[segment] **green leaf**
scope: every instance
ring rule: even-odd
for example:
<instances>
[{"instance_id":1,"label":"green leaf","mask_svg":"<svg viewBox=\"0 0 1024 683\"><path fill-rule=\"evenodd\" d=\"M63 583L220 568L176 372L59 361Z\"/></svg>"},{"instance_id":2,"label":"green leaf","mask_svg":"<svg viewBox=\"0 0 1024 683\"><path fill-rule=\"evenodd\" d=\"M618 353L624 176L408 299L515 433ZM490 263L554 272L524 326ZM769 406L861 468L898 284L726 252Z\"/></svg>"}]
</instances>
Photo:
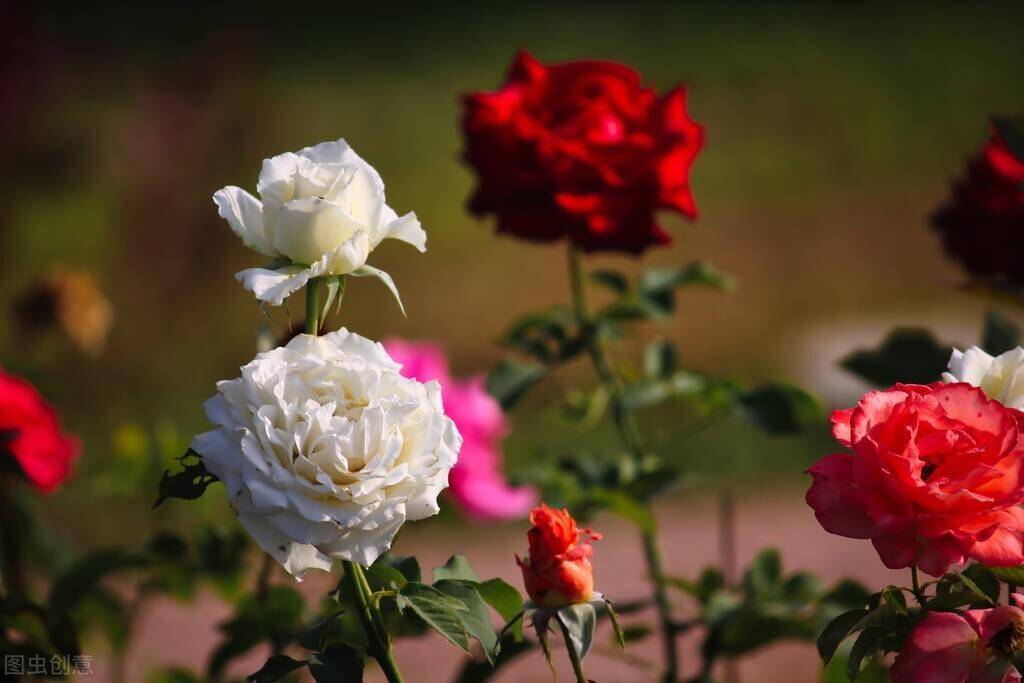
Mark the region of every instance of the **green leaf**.
<instances>
[{"instance_id":1,"label":"green leaf","mask_svg":"<svg viewBox=\"0 0 1024 683\"><path fill-rule=\"evenodd\" d=\"M809 425L819 423L821 416L821 410L816 400L808 393L796 387L782 384L772 384L741 394L738 399L737 406L741 416L768 433L777 434L787 434L802 431Z\"/></svg>"},{"instance_id":2,"label":"green leaf","mask_svg":"<svg viewBox=\"0 0 1024 683\"><path fill-rule=\"evenodd\" d=\"M363 658L354 650L344 645L331 645L326 651L312 654L309 659L308 665L310 672L317 683L360 683L363 679L364 665Z\"/></svg>"},{"instance_id":3,"label":"green leaf","mask_svg":"<svg viewBox=\"0 0 1024 683\"><path fill-rule=\"evenodd\" d=\"M104 578L115 572L148 564L145 559L133 554L129 554L117 549L98 550L81 558L59 575L52 584L49 596L49 606L55 611L69 612L74 609L78 602Z\"/></svg>"},{"instance_id":4,"label":"green leaf","mask_svg":"<svg viewBox=\"0 0 1024 683\"><path fill-rule=\"evenodd\" d=\"M464 604L432 587L419 583L408 583L399 593L396 599L397 607L403 612L408 608L430 627L452 643L469 653L469 638L458 612L466 610Z\"/></svg>"},{"instance_id":5,"label":"green leaf","mask_svg":"<svg viewBox=\"0 0 1024 683\"><path fill-rule=\"evenodd\" d=\"M169 470L164 472L159 483L158 496L152 509L159 507L166 499L173 498L187 500L193 500L201 497L209 485L219 480L216 476L208 472L199 454L190 448L179 459L183 469L171 475Z\"/></svg>"},{"instance_id":6,"label":"green leaf","mask_svg":"<svg viewBox=\"0 0 1024 683\"><path fill-rule=\"evenodd\" d=\"M398 569L380 561L379 561L366 570L365 575L372 591L399 589L407 583L408 581L404 574Z\"/></svg>"},{"instance_id":7,"label":"green leaf","mask_svg":"<svg viewBox=\"0 0 1024 683\"><path fill-rule=\"evenodd\" d=\"M627 292L629 288L628 279L623 275L615 271L607 270L595 270L588 275L594 282L603 286L615 293L619 294L623 294Z\"/></svg>"},{"instance_id":8,"label":"green leaf","mask_svg":"<svg viewBox=\"0 0 1024 683\"><path fill-rule=\"evenodd\" d=\"M422 576L418 560L414 557L395 556L388 553L383 556L379 561L398 570L405 578L409 582L420 582Z\"/></svg>"},{"instance_id":9,"label":"green leaf","mask_svg":"<svg viewBox=\"0 0 1024 683\"><path fill-rule=\"evenodd\" d=\"M290 674L306 666L307 662L294 659L285 655L278 654L270 657L259 671L249 676L245 679L251 683L275 683L283 679Z\"/></svg>"},{"instance_id":10,"label":"green leaf","mask_svg":"<svg viewBox=\"0 0 1024 683\"><path fill-rule=\"evenodd\" d=\"M724 291L732 289L734 285L730 277L720 272L712 265L702 262L693 262L681 268L648 268L641 277L640 284L640 290L649 293L659 293L683 286L696 285L703 285Z\"/></svg>"},{"instance_id":11,"label":"green leaf","mask_svg":"<svg viewBox=\"0 0 1024 683\"><path fill-rule=\"evenodd\" d=\"M985 595L989 604L997 604L1001 594L1001 586L998 578L992 570L980 564L976 563L968 567L960 573L959 577L962 584L968 589Z\"/></svg>"},{"instance_id":12,"label":"green leaf","mask_svg":"<svg viewBox=\"0 0 1024 683\"><path fill-rule=\"evenodd\" d=\"M395 299L399 306L400 310L405 317L406 315L400 296L398 289L390 275L384 271L368 265L364 265L359 268L347 274L354 277L373 277L379 279L388 289Z\"/></svg>"},{"instance_id":13,"label":"green leaf","mask_svg":"<svg viewBox=\"0 0 1024 683\"><path fill-rule=\"evenodd\" d=\"M858 637L851 650L847 666L847 675L851 681L856 680L860 674L862 661L866 657L874 654L878 647L879 642L886 632L878 628L870 628L864 630Z\"/></svg>"},{"instance_id":14,"label":"green leaf","mask_svg":"<svg viewBox=\"0 0 1024 683\"><path fill-rule=\"evenodd\" d=\"M493 651L497 644L497 638L492 625L489 612L486 604L481 596L474 587L458 580L448 579L442 579L435 582L434 587L441 592L454 598L462 603L466 609L457 613L467 634L479 641L487 659L493 663Z\"/></svg>"},{"instance_id":15,"label":"green leaf","mask_svg":"<svg viewBox=\"0 0 1024 683\"><path fill-rule=\"evenodd\" d=\"M991 604L990 598L979 590L968 589L961 591L952 591L948 593L940 594L928 601L928 607L932 610L943 611L950 610L967 605L972 605L979 602L984 603Z\"/></svg>"},{"instance_id":16,"label":"green leaf","mask_svg":"<svg viewBox=\"0 0 1024 683\"><path fill-rule=\"evenodd\" d=\"M518 590L498 577L475 585L476 589L485 602L491 606L507 622L523 611L523 600ZM518 640L522 638L522 626L520 620L510 629L514 637Z\"/></svg>"},{"instance_id":17,"label":"green leaf","mask_svg":"<svg viewBox=\"0 0 1024 683\"><path fill-rule=\"evenodd\" d=\"M666 583L696 598L699 603L706 605L713 594L725 588L725 581L722 572L716 568L705 568L696 582L677 577L666 577Z\"/></svg>"},{"instance_id":18,"label":"green leaf","mask_svg":"<svg viewBox=\"0 0 1024 683\"><path fill-rule=\"evenodd\" d=\"M596 625L596 613L592 604L582 603L563 607L557 610L556 617L568 632L570 642L566 644L574 649L581 659L585 657L592 647Z\"/></svg>"},{"instance_id":19,"label":"green leaf","mask_svg":"<svg viewBox=\"0 0 1024 683\"><path fill-rule=\"evenodd\" d=\"M327 290L327 294L320 316L322 322L330 312L332 304L337 300L337 310L340 310L341 303L344 295L345 287L345 275L338 275L334 276L326 276L321 279L326 283Z\"/></svg>"},{"instance_id":20,"label":"green leaf","mask_svg":"<svg viewBox=\"0 0 1024 683\"><path fill-rule=\"evenodd\" d=\"M890 605L897 613L907 615L907 606L905 597L902 590L895 586L887 586L881 593L881 600Z\"/></svg>"},{"instance_id":21,"label":"green leaf","mask_svg":"<svg viewBox=\"0 0 1024 683\"><path fill-rule=\"evenodd\" d=\"M653 379L666 379L675 373L677 369L677 353L675 345L669 340L660 340L651 343L646 348L644 354L644 370L646 375Z\"/></svg>"},{"instance_id":22,"label":"green leaf","mask_svg":"<svg viewBox=\"0 0 1024 683\"><path fill-rule=\"evenodd\" d=\"M1015 348L1020 344L1020 328L995 310L986 312L982 343L982 348L987 352L993 355L998 355Z\"/></svg>"},{"instance_id":23,"label":"green leaf","mask_svg":"<svg viewBox=\"0 0 1024 683\"><path fill-rule=\"evenodd\" d=\"M480 583L480 579L472 569L469 564L468 560L462 555L453 555L443 567L436 568L432 571L434 583L445 579L462 580Z\"/></svg>"},{"instance_id":24,"label":"green leaf","mask_svg":"<svg viewBox=\"0 0 1024 683\"><path fill-rule=\"evenodd\" d=\"M521 362L512 360L503 360L496 365L487 376L486 383L486 391L497 400L504 410L508 411L517 403L528 390L544 378L547 372L547 367L536 363Z\"/></svg>"},{"instance_id":25,"label":"green leaf","mask_svg":"<svg viewBox=\"0 0 1024 683\"><path fill-rule=\"evenodd\" d=\"M533 650L535 646L531 642L522 639L516 640L510 635L501 640L499 651L492 664L488 661L483 661L476 659L467 660L454 683L482 683L491 679L497 671L522 654Z\"/></svg>"},{"instance_id":26,"label":"green leaf","mask_svg":"<svg viewBox=\"0 0 1024 683\"><path fill-rule=\"evenodd\" d=\"M826 626L818 637L817 642L818 653L825 664L829 662L842 642L862 620L868 612L864 609L854 609L839 615Z\"/></svg>"},{"instance_id":27,"label":"green leaf","mask_svg":"<svg viewBox=\"0 0 1024 683\"><path fill-rule=\"evenodd\" d=\"M626 635L621 626L611 601L604 599L604 604L611 622L616 641L620 648L621 649L625 650L626 646Z\"/></svg>"},{"instance_id":28,"label":"green leaf","mask_svg":"<svg viewBox=\"0 0 1024 683\"><path fill-rule=\"evenodd\" d=\"M766 549L757 554L745 574L743 583L746 592L750 595L758 598L762 598L781 595L782 589L782 576L781 559L777 549Z\"/></svg>"},{"instance_id":29,"label":"green leaf","mask_svg":"<svg viewBox=\"0 0 1024 683\"><path fill-rule=\"evenodd\" d=\"M1002 582L1019 586L1024 586L1024 565L1016 567L989 567L990 571Z\"/></svg>"},{"instance_id":30,"label":"green leaf","mask_svg":"<svg viewBox=\"0 0 1024 683\"><path fill-rule=\"evenodd\" d=\"M874 385L886 387L896 383L906 383L927 384L938 380L947 365L951 351L948 345L938 343L931 333L924 329L910 328L899 328L892 331L876 349L856 351L843 359L841 364L844 369Z\"/></svg>"}]
</instances>

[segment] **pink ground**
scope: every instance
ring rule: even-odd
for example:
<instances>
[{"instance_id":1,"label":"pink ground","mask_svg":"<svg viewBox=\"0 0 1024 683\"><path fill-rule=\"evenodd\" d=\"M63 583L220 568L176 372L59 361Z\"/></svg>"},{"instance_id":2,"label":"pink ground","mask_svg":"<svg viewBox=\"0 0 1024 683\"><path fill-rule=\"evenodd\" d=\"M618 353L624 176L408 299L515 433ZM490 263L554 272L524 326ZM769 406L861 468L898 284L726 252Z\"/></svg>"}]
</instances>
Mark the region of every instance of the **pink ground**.
<instances>
[{"instance_id":1,"label":"pink ground","mask_svg":"<svg viewBox=\"0 0 1024 683\"><path fill-rule=\"evenodd\" d=\"M760 549L773 546L781 550L786 573L799 569L815 572L829 585L844 575L878 587L887 583L906 583L907 577L882 567L868 542L834 537L823 532L796 492L786 500L749 500L738 503L738 557L741 567ZM128 682L143 683L154 666L180 665L199 671L219 637L215 626L230 610L208 594L189 606L159 599L146 606L140 618L136 640L127 659ZM453 553L464 554L481 577L500 576L516 586L522 585L512 555L523 550L525 542L521 527L472 527L455 533L438 525L407 528L394 551L400 554L416 554L424 568L439 566ZM692 577L718 557L718 535L714 501L696 502L670 501L658 509L663 528L662 545L669 574ZM639 542L632 527L616 518L603 516L593 525L606 536L596 547L595 572L597 588L619 602L644 597L647 590ZM819 663L811 643L783 643L748 658L740 664L741 681L763 683L811 683L819 679ZM653 638L631 645L625 657L611 649L609 633L599 633L596 647L587 660L588 675L600 683L628 683L654 680L652 662L657 662L657 641ZM409 683L451 682L464 659L457 650L433 635L399 642L396 655ZM504 683L548 683L551 675L539 655L526 655L506 667L493 680ZM312 595L322 595L333 579L325 575L308 578L301 586ZM267 653L255 652L241 661L236 671L241 677L258 669ZM696 640L683 638L684 673L694 674ZM554 652L560 681L573 680L566 661L559 651ZM95 669L98 680L107 680L101 655L97 655ZM374 670L366 680L376 683L384 680ZM640 620L639 615L623 620L630 623Z\"/></svg>"}]
</instances>

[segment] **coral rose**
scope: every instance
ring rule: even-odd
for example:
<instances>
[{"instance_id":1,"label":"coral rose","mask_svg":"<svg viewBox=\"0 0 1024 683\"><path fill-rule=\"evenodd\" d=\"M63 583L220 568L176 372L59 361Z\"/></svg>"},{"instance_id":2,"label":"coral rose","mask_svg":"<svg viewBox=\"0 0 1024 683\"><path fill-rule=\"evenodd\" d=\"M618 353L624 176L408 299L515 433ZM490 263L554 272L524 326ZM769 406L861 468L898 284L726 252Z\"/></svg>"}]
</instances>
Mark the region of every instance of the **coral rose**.
<instances>
[{"instance_id":1,"label":"coral rose","mask_svg":"<svg viewBox=\"0 0 1024 683\"><path fill-rule=\"evenodd\" d=\"M1022 471L1024 414L987 398L983 390L965 383L935 385L897 385L888 390L867 393L855 408L835 412L832 417L834 437L854 452L827 456L808 470L814 480L805 498L826 531L851 538L871 539L884 564L892 569L916 565L932 576L940 576L951 566L972 559L991 566L1015 566L1024 563L1024 511L1017 506L1024 498Z\"/></svg>"},{"instance_id":2,"label":"coral rose","mask_svg":"<svg viewBox=\"0 0 1024 683\"><path fill-rule=\"evenodd\" d=\"M464 439L458 462L451 472L449 492L468 517L479 520L502 520L523 518L535 504L537 497L535 489L528 487L510 487L502 472L500 443L509 430L506 418L497 402L485 390L482 375L458 380L450 375L447 361L441 348L429 343L415 343L390 338L384 342L385 349L394 361L402 365L401 374L421 382L437 381L441 385L444 413L452 419Z\"/></svg>"},{"instance_id":3,"label":"coral rose","mask_svg":"<svg viewBox=\"0 0 1024 683\"><path fill-rule=\"evenodd\" d=\"M587 251L622 251L638 254L650 246L667 244L671 240L655 219L655 210L668 209L694 219L697 211L689 185L689 169L702 144L703 131L686 113L686 92L680 86L660 96L642 86L637 72L620 64L597 61L578 61L546 66L524 52L517 55L504 85L495 93L473 93L464 97L465 159L478 173L478 184L469 206L476 215L496 214L499 230L529 240L554 241L566 238Z\"/></svg>"},{"instance_id":4,"label":"coral rose","mask_svg":"<svg viewBox=\"0 0 1024 683\"><path fill-rule=\"evenodd\" d=\"M556 510L542 504L530 513L531 528L528 532L529 554L525 560L516 556L516 560L522 571L526 590L533 602L542 607L556 608L572 604L589 602L592 598L594 582L590 558L594 552L590 543L601 539L601 535L586 529L579 529L576 522L567 510Z\"/></svg>"},{"instance_id":5,"label":"coral rose","mask_svg":"<svg viewBox=\"0 0 1024 683\"><path fill-rule=\"evenodd\" d=\"M929 612L914 629L894 663L890 673L893 683L1018 683L1022 678L1010 659L1024 647L1024 612L1018 606L1002 606L993 609L971 610L962 614L947 612ZM1014 600L1019 603L1021 595L1014 595Z\"/></svg>"},{"instance_id":6,"label":"coral rose","mask_svg":"<svg viewBox=\"0 0 1024 683\"><path fill-rule=\"evenodd\" d=\"M31 384L0 372L0 454L10 453L23 475L38 489L45 492L50 492L57 488L69 475L72 463L79 453L79 445L75 438L64 434L61 430L56 413L42 398Z\"/></svg>"},{"instance_id":7,"label":"coral rose","mask_svg":"<svg viewBox=\"0 0 1024 683\"><path fill-rule=\"evenodd\" d=\"M1016 158L1001 136L993 134L981 154L969 163L965 175L955 184L952 197L932 216L933 225L940 234L947 252L961 263L973 275L1010 284L1019 289L1024 287L1024 246L1020 239L1024 226L1024 159Z\"/></svg>"}]
</instances>

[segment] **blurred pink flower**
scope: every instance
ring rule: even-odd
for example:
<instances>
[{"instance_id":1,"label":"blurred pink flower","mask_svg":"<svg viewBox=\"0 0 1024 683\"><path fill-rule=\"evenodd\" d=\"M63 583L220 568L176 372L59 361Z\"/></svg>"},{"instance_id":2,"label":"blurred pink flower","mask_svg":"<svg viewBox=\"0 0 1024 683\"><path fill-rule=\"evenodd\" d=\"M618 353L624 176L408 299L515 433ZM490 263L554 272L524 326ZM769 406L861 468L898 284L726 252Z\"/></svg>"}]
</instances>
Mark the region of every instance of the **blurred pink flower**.
<instances>
[{"instance_id":1,"label":"blurred pink flower","mask_svg":"<svg viewBox=\"0 0 1024 683\"><path fill-rule=\"evenodd\" d=\"M1021 650L1024 631L1024 612L1018 606L1003 606L992 609L970 610L960 614L953 612L929 612L914 629L891 668L892 683L1020 683L1021 676L1010 660ZM1019 604L1021 596L1015 593L1013 601Z\"/></svg>"},{"instance_id":2,"label":"blurred pink flower","mask_svg":"<svg viewBox=\"0 0 1024 683\"><path fill-rule=\"evenodd\" d=\"M532 487L510 487L502 472L500 442L508 433L509 427L499 405L485 390L483 376L457 379L450 375L446 357L438 345L426 342L410 342L393 338L383 342L388 353L402 367L402 375L422 382L437 380L441 386L445 413L454 421L464 440L457 464L450 474L450 491L452 496L469 517L479 520L515 519L525 517L537 502L537 493Z\"/></svg>"}]
</instances>

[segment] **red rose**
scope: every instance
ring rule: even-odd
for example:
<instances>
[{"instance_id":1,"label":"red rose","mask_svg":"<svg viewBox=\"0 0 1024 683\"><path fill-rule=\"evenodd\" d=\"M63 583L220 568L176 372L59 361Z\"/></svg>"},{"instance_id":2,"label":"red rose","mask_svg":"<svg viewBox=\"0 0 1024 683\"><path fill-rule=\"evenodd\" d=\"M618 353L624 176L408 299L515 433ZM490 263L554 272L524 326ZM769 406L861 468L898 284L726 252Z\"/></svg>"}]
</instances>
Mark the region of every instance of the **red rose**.
<instances>
[{"instance_id":1,"label":"red rose","mask_svg":"<svg viewBox=\"0 0 1024 683\"><path fill-rule=\"evenodd\" d=\"M1024 413L988 399L982 390L965 383L928 385L897 385L888 390L868 393L854 409L836 411L832 417L834 437L854 452L827 456L808 470L814 480L805 498L826 531L851 538L871 539L884 564L892 569L916 565L932 576L940 576L952 565L973 559L991 566L1016 566L1024 563L1024 510L1018 507L1024 497L1024 452Z\"/></svg>"},{"instance_id":2,"label":"red rose","mask_svg":"<svg viewBox=\"0 0 1024 683\"><path fill-rule=\"evenodd\" d=\"M641 87L638 72L617 63L582 61L545 66L524 51L516 57L504 86L495 93L476 93L465 96L463 126L467 143L465 157L480 178L469 207L475 215L496 214L499 231L536 241L554 241L566 237L586 251L624 251L636 254L653 245L667 244L671 239L655 220L656 209L671 209L694 219L697 210L689 186L689 169L702 144L702 129L686 115L686 92L680 86L658 97L652 89Z\"/></svg>"},{"instance_id":3,"label":"red rose","mask_svg":"<svg viewBox=\"0 0 1024 683\"><path fill-rule=\"evenodd\" d=\"M515 557L522 571L526 590L533 602L542 607L556 608L572 604L588 602L593 594L593 575L590 560L593 550L589 542L599 540L602 536L587 529L580 530L568 510L556 510L542 504L531 512L530 521L533 526L528 532L529 555L525 560Z\"/></svg>"},{"instance_id":4,"label":"red rose","mask_svg":"<svg viewBox=\"0 0 1024 683\"><path fill-rule=\"evenodd\" d=\"M61 432L56 414L29 383L0 372L0 453L5 451L12 455L26 478L41 491L50 492L62 483L69 474L72 461L77 457L79 448L77 440Z\"/></svg>"},{"instance_id":5,"label":"red rose","mask_svg":"<svg viewBox=\"0 0 1024 683\"><path fill-rule=\"evenodd\" d=\"M971 274L1024 288L1024 245L1019 237L1024 233L1024 160L1015 158L1001 137L995 133L980 155L969 163L966 174L954 186L953 197L933 215L933 225L940 234L947 252L962 263Z\"/></svg>"}]
</instances>

